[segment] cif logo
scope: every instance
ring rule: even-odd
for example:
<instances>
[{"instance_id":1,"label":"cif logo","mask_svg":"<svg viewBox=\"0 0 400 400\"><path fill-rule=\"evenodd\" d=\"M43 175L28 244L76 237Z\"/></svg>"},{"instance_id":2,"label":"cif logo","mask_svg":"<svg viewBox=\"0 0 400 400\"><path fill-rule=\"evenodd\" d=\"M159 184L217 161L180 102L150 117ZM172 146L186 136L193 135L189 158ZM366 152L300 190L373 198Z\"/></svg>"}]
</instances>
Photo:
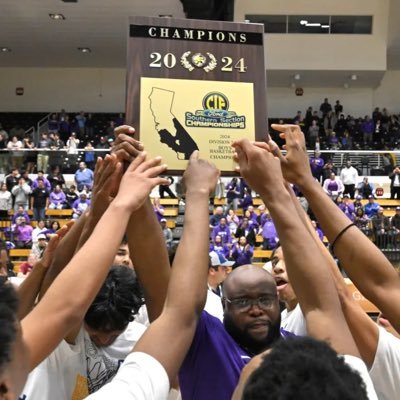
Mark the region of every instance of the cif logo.
<instances>
[{"instance_id":1,"label":"cif logo","mask_svg":"<svg viewBox=\"0 0 400 400\"><path fill-rule=\"evenodd\" d=\"M202 103L204 111L205 110L222 110L227 111L229 108L229 102L227 98L224 94L217 92L212 92L207 94L204 98Z\"/></svg>"}]
</instances>

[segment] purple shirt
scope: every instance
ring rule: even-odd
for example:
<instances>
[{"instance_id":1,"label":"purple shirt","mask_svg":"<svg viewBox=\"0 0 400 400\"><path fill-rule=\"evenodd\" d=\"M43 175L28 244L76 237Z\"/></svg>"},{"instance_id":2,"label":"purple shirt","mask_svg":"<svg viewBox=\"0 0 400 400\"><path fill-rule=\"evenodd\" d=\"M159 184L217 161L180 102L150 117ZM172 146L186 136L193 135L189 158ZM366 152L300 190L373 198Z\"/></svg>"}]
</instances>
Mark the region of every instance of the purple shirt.
<instances>
[{"instance_id":1,"label":"purple shirt","mask_svg":"<svg viewBox=\"0 0 400 400\"><path fill-rule=\"evenodd\" d=\"M212 235L212 241L214 241L216 236L218 235L221 236L222 242L224 244L230 243L231 241L231 232L228 226L229 225L226 225L223 227L219 224L213 228Z\"/></svg>"},{"instance_id":2,"label":"purple shirt","mask_svg":"<svg viewBox=\"0 0 400 400\"><path fill-rule=\"evenodd\" d=\"M203 311L199 320L193 341L180 370L179 377L180 387L183 399L198 400L230 400L234 390L239 380L240 374L243 368L251 359L250 355L237 344L225 329L223 323L218 319Z\"/></svg>"},{"instance_id":3,"label":"purple shirt","mask_svg":"<svg viewBox=\"0 0 400 400\"><path fill-rule=\"evenodd\" d=\"M246 351L239 346L225 329L223 323L217 318L212 316L205 311L203 311L199 320L193 341L179 372L179 380L181 393L183 399L197 400L230 400L239 380L241 371L246 364L250 361L251 357ZM296 336L281 329L281 337L283 338Z\"/></svg>"},{"instance_id":4,"label":"purple shirt","mask_svg":"<svg viewBox=\"0 0 400 400\"><path fill-rule=\"evenodd\" d=\"M214 252L218 252L222 254L227 258L229 255L229 248L225 245L216 245L215 243L211 243L209 247L209 252L216 251Z\"/></svg>"},{"instance_id":5,"label":"purple shirt","mask_svg":"<svg viewBox=\"0 0 400 400\"><path fill-rule=\"evenodd\" d=\"M324 161L322 158L318 157L319 158L311 157L310 160L310 165L313 176L316 174L318 174L322 173L322 170L324 165Z\"/></svg>"},{"instance_id":6,"label":"purple shirt","mask_svg":"<svg viewBox=\"0 0 400 400\"><path fill-rule=\"evenodd\" d=\"M273 219L267 219L264 224L263 228L262 233L263 238L270 239L268 240L274 239L278 236L276 230L275 226L272 220Z\"/></svg>"},{"instance_id":7,"label":"purple shirt","mask_svg":"<svg viewBox=\"0 0 400 400\"><path fill-rule=\"evenodd\" d=\"M25 219L26 224L30 224L30 218L28 214L25 211L21 214L17 212L13 215L12 222L14 224L16 223L16 219L19 217L24 217Z\"/></svg>"},{"instance_id":8,"label":"purple shirt","mask_svg":"<svg viewBox=\"0 0 400 400\"><path fill-rule=\"evenodd\" d=\"M355 209L354 205L350 203L346 205L343 201L342 203L339 204L339 207L344 213L351 221L354 221L355 215Z\"/></svg>"},{"instance_id":9,"label":"purple shirt","mask_svg":"<svg viewBox=\"0 0 400 400\"><path fill-rule=\"evenodd\" d=\"M44 183L44 187L50 192L51 190L51 185L47 178L42 177ZM32 183L32 189L34 189L38 187L38 181L36 178Z\"/></svg>"},{"instance_id":10,"label":"purple shirt","mask_svg":"<svg viewBox=\"0 0 400 400\"><path fill-rule=\"evenodd\" d=\"M32 232L33 230L32 226L28 225L24 225L24 226L21 225L16 228L16 230L17 240L20 241L27 242L32 240Z\"/></svg>"},{"instance_id":11,"label":"purple shirt","mask_svg":"<svg viewBox=\"0 0 400 400\"><path fill-rule=\"evenodd\" d=\"M243 265L251 264L251 260L253 256L253 247L249 246L247 250L246 250L241 246L236 247L235 245L233 252L232 253L232 257L235 261L235 266L237 267Z\"/></svg>"},{"instance_id":12,"label":"purple shirt","mask_svg":"<svg viewBox=\"0 0 400 400\"><path fill-rule=\"evenodd\" d=\"M65 193L61 191L57 193L53 191L54 192L51 192L49 197L50 199L50 203L57 205L64 203L65 203L66 199Z\"/></svg>"}]
</instances>

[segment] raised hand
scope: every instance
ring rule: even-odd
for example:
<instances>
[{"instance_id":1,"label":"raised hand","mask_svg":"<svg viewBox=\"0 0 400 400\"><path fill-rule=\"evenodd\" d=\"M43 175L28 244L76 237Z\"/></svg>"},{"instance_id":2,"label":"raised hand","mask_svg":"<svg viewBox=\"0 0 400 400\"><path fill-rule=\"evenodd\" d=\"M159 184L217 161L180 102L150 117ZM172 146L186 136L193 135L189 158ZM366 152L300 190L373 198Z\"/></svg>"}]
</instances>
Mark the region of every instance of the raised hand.
<instances>
[{"instance_id":1,"label":"raised hand","mask_svg":"<svg viewBox=\"0 0 400 400\"><path fill-rule=\"evenodd\" d=\"M159 177L159 175L166 171L168 165L162 164L161 166L161 157L157 157L146 161L146 152L141 152L130 165L122 178L117 196L114 200L118 206L122 206L128 208L132 212L140 207L148 196L153 188L158 185L165 185L169 183L168 179Z\"/></svg>"},{"instance_id":2,"label":"raised hand","mask_svg":"<svg viewBox=\"0 0 400 400\"><path fill-rule=\"evenodd\" d=\"M100 216L103 214L111 202L115 197L118 191L120 182L122 177L122 165L118 160L116 155L107 155L104 159L98 158L94 174L94 182L92 194L92 204L91 208L92 212Z\"/></svg>"},{"instance_id":3,"label":"raised hand","mask_svg":"<svg viewBox=\"0 0 400 400\"><path fill-rule=\"evenodd\" d=\"M213 191L218 181L220 175L220 171L212 164L205 160L199 158L199 151L194 151L191 156L187 167L183 176L182 182L184 186L186 193L191 192L207 193L209 196Z\"/></svg>"},{"instance_id":4,"label":"raised hand","mask_svg":"<svg viewBox=\"0 0 400 400\"><path fill-rule=\"evenodd\" d=\"M143 144L139 141L133 138L135 132L134 128L127 125L123 125L118 127L114 130L115 140L111 153L116 155L119 161L125 161L130 163L135 159L140 152L144 150Z\"/></svg>"},{"instance_id":5,"label":"raised hand","mask_svg":"<svg viewBox=\"0 0 400 400\"><path fill-rule=\"evenodd\" d=\"M300 187L306 183L314 181L310 168L309 159L306 149L304 135L298 125L279 125L273 124L272 128L280 133L281 138L285 139L286 143L284 147L288 153L284 156L282 155L277 145L272 141L269 142L270 151L276 155L281 161L283 175L286 180L299 186Z\"/></svg>"},{"instance_id":6,"label":"raised hand","mask_svg":"<svg viewBox=\"0 0 400 400\"><path fill-rule=\"evenodd\" d=\"M262 196L266 196L267 197L281 185L281 188L284 184L283 177L279 159L272 154L269 150L269 146L265 145L264 148L251 143L248 139L242 139L232 144L236 152L234 156L235 161L239 163L237 170L251 187Z\"/></svg>"}]
</instances>

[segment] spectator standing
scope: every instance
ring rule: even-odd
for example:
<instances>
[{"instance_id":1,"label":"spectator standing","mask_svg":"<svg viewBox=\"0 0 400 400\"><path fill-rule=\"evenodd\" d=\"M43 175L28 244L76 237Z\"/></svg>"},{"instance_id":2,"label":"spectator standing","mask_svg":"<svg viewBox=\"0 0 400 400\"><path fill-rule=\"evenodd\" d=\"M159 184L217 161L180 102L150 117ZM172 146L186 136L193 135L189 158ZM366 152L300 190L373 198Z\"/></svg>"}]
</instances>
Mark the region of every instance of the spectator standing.
<instances>
[{"instance_id":1,"label":"spectator standing","mask_svg":"<svg viewBox=\"0 0 400 400\"><path fill-rule=\"evenodd\" d=\"M368 196L368 202L364 207L364 211L368 218L370 219L377 214L380 207L380 205L379 204L375 202L375 199L373 195L369 195L371 196Z\"/></svg>"},{"instance_id":2,"label":"spectator standing","mask_svg":"<svg viewBox=\"0 0 400 400\"><path fill-rule=\"evenodd\" d=\"M79 163L79 168L76 172L75 174L75 178L74 178L78 191L82 191L84 186L85 186L91 190L92 189L94 176L93 171L88 168L87 167L84 161Z\"/></svg>"},{"instance_id":3,"label":"spectator standing","mask_svg":"<svg viewBox=\"0 0 400 400\"><path fill-rule=\"evenodd\" d=\"M65 208L66 198L66 196L59 185L56 185L56 186L49 196L49 209L56 209L60 210L64 208Z\"/></svg>"},{"instance_id":4,"label":"spectator standing","mask_svg":"<svg viewBox=\"0 0 400 400\"><path fill-rule=\"evenodd\" d=\"M38 178L38 186L32 191L31 202L31 207L33 210L33 219L37 221L45 219L45 211L49 204L49 196L50 194L48 190L45 186L43 179Z\"/></svg>"},{"instance_id":5,"label":"spectator standing","mask_svg":"<svg viewBox=\"0 0 400 400\"><path fill-rule=\"evenodd\" d=\"M77 120L77 125L79 129L80 134L80 138L86 137L85 136L86 119L84 111L80 111L80 113L79 114L75 116L76 122Z\"/></svg>"},{"instance_id":6,"label":"spectator standing","mask_svg":"<svg viewBox=\"0 0 400 400\"><path fill-rule=\"evenodd\" d=\"M332 107L328 100L328 98L325 98L323 103L320 106L320 111L322 115L322 118L326 118L325 117L328 113L332 111Z\"/></svg>"},{"instance_id":7,"label":"spectator standing","mask_svg":"<svg viewBox=\"0 0 400 400\"><path fill-rule=\"evenodd\" d=\"M317 121L316 120L312 120L311 124L308 129L308 140L310 149L314 150L317 140L318 137L319 139L319 134L320 128Z\"/></svg>"},{"instance_id":8,"label":"spectator standing","mask_svg":"<svg viewBox=\"0 0 400 400\"><path fill-rule=\"evenodd\" d=\"M335 114L338 116L343 113L343 107L339 100L337 100L335 106L334 105Z\"/></svg>"},{"instance_id":9,"label":"spectator standing","mask_svg":"<svg viewBox=\"0 0 400 400\"><path fill-rule=\"evenodd\" d=\"M321 153L316 151L313 157L310 157L310 165L312 174L316 180L317 179L320 182L322 174L323 174L323 168L325 164L324 160L321 157Z\"/></svg>"},{"instance_id":10,"label":"spectator standing","mask_svg":"<svg viewBox=\"0 0 400 400\"><path fill-rule=\"evenodd\" d=\"M23 145L21 141L19 140L17 136L12 136L12 139L8 142L7 147L7 148L11 153L11 161L13 168L19 168L22 166L24 153L21 150L23 149Z\"/></svg>"},{"instance_id":11,"label":"spectator standing","mask_svg":"<svg viewBox=\"0 0 400 400\"><path fill-rule=\"evenodd\" d=\"M171 229L167 227L167 220L164 218L163 217L160 221L161 227L164 237L166 245L168 251L171 251L173 242L173 235Z\"/></svg>"},{"instance_id":12,"label":"spectator standing","mask_svg":"<svg viewBox=\"0 0 400 400\"><path fill-rule=\"evenodd\" d=\"M357 169L352 166L352 164L351 160L347 160L346 162L346 166L342 169L340 174L340 178L342 181L344 186L344 190L343 195L349 194L350 198L354 200L355 189L358 179L358 173Z\"/></svg>"},{"instance_id":13,"label":"spectator standing","mask_svg":"<svg viewBox=\"0 0 400 400\"><path fill-rule=\"evenodd\" d=\"M0 220L3 220L8 219L8 213L12 208L12 193L7 190L7 186L6 183L2 182L0 184Z\"/></svg>"},{"instance_id":14,"label":"spectator standing","mask_svg":"<svg viewBox=\"0 0 400 400\"><path fill-rule=\"evenodd\" d=\"M330 110L324 118L323 122L324 126L325 134L326 137L330 137L335 127L337 122L337 118L335 114L331 111Z\"/></svg>"},{"instance_id":15,"label":"spectator standing","mask_svg":"<svg viewBox=\"0 0 400 400\"><path fill-rule=\"evenodd\" d=\"M19 217L16 222L16 224L14 230L14 237L16 244L17 248L31 248L32 242L32 233L33 229L31 225L27 224L25 218L23 217Z\"/></svg>"},{"instance_id":16,"label":"spectator standing","mask_svg":"<svg viewBox=\"0 0 400 400\"><path fill-rule=\"evenodd\" d=\"M342 181L332 172L329 178L324 181L323 188L324 190L332 200L336 200L336 198L342 194L344 190L344 187Z\"/></svg>"},{"instance_id":17,"label":"spectator standing","mask_svg":"<svg viewBox=\"0 0 400 400\"><path fill-rule=\"evenodd\" d=\"M61 172L60 167L56 165L52 169L50 173L48 174L47 179L50 183L51 189L54 189L56 185L59 185L62 189L65 185L65 181L64 177Z\"/></svg>"},{"instance_id":18,"label":"spectator standing","mask_svg":"<svg viewBox=\"0 0 400 400\"><path fill-rule=\"evenodd\" d=\"M92 113L89 113L86 119L85 127L86 131L86 135L90 140L93 139L94 135L94 126L95 124L94 119Z\"/></svg>"},{"instance_id":19,"label":"spectator standing","mask_svg":"<svg viewBox=\"0 0 400 400\"><path fill-rule=\"evenodd\" d=\"M78 193L77 193L75 185L71 185L65 194L66 194L66 198L67 202L66 203L68 207L72 209L74 203L79 197Z\"/></svg>"},{"instance_id":20,"label":"spectator standing","mask_svg":"<svg viewBox=\"0 0 400 400\"><path fill-rule=\"evenodd\" d=\"M240 195L240 189L238 181L238 180L235 176L226 186L227 194L226 192L227 203L229 208L233 208L234 211L238 208Z\"/></svg>"},{"instance_id":21,"label":"spectator standing","mask_svg":"<svg viewBox=\"0 0 400 400\"><path fill-rule=\"evenodd\" d=\"M19 206L21 206L26 210L28 210L29 206L29 196L31 193L31 187L26 183L24 178L21 177L18 182L18 185L14 186L11 191L11 192L14 197L14 209L17 210Z\"/></svg>"},{"instance_id":22,"label":"spectator standing","mask_svg":"<svg viewBox=\"0 0 400 400\"><path fill-rule=\"evenodd\" d=\"M76 166L78 152L78 148L80 141L77 137L76 132L72 132L71 135L67 141L66 145L69 161L69 165L71 168Z\"/></svg>"},{"instance_id":23,"label":"spectator standing","mask_svg":"<svg viewBox=\"0 0 400 400\"><path fill-rule=\"evenodd\" d=\"M79 195L79 199L75 200L72 207L73 211L72 219L78 219L86 210L90 206L91 202L87 198L87 194L83 192Z\"/></svg>"},{"instance_id":24,"label":"spectator standing","mask_svg":"<svg viewBox=\"0 0 400 400\"><path fill-rule=\"evenodd\" d=\"M244 190L244 194L243 198L240 202L240 207L245 211L251 206L253 206L253 200L251 192L251 189L247 187L245 187Z\"/></svg>"},{"instance_id":25,"label":"spectator standing","mask_svg":"<svg viewBox=\"0 0 400 400\"><path fill-rule=\"evenodd\" d=\"M400 167L396 166L393 171L389 174L389 177L391 181L390 187L391 195L391 199L396 199L394 198L400 199Z\"/></svg>"},{"instance_id":26,"label":"spectator standing","mask_svg":"<svg viewBox=\"0 0 400 400\"><path fill-rule=\"evenodd\" d=\"M253 258L254 251L253 247L248 244L246 238L243 236L239 238L239 242L233 245L232 250L232 258L235 262L234 268L238 267L242 265L247 265L251 264L252 256Z\"/></svg>"},{"instance_id":27,"label":"spectator standing","mask_svg":"<svg viewBox=\"0 0 400 400\"><path fill-rule=\"evenodd\" d=\"M84 155L84 159L86 164L89 169L94 170L95 166L95 154L93 144L89 141L88 141L84 149L85 151Z\"/></svg>"},{"instance_id":28,"label":"spectator standing","mask_svg":"<svg viewBox=\"0 0 400 400\"><path fill-rule=\"evenodd\" d=\"M71 133L71 126L68 114L63 117L61 117L60 123L60 127L59 131L61 140L64 142L70 137Z\"/></svg>"},{"instance_id":29,"label":"spectator standing","mask_svg":"<svg viewBox=\"0 0 400 400\"><path fill-rule=\"evenodd\" d=\"M96 149L100 149L107 150L109 151L99 152L97 154L98 156L103 158L104 160L105 155L109 153L110 147L110 145L105 136L101 136L99 142L95 147Z\"/></svg>"},{"instance_id":30,"label":"spectator standing","mask_svg":"<svg viewBox=\"0 0 400 400\"><path fill-rule=\"evenodd\" d=\"M369 145L372 143L374 128L374 121L367 116L365 116L364 120L361 125L361 129L363 136L364 146Z\"/></svg>"},{"instance_id":31,"label":"spectator standing","mask_svg":"<svg viewBox=\"0 0 400 400\"><path fill-rule=\"evenodd\" d=\"M40 150L37 156L37 169L42 171L47 172L48 165L49 161L49 154L46 150L50 149L51 140L50 139L48 135L49 134L45 132L41 134L41 138L38 143L38 149L41 149Z\"/></svg>"},{"instance_id":32,"label":"spectator standing","mask_svg":"<svg viewBox=\"0 0 400 400\"><path fill-rule=\"evenodd\" d=\"M160 198L164 198L165 196L165 192L171 198L176 198L176 195L172 192L171 187L171 186L174 182L174 180L172 176L168 176L167 178L170 183L168 184L170 185L159 185L159 194Z\"/></svg>"},{"instance_id":33,"label":"spectator standing","mask_svg":"<svg viewBox=\"0 0 400 400\"><path fill-rule=\"evenodd\" d=\"M33 190L39 186L39 182L40 180L44 182L43 183L46 189L50 192L51 190L51 185L49 181L44 175L44 174L43 170L39 170L37 174L37 177L32 181L32 185L31 186Z\"/></svg>"},{"instance_id":34,"label":"spectator standing","mask_svg":"<svg viewBox=\"0 0 400 400\"><path fill-rule=\"evenodd\" d=\"M37 153L33 150L35 149L35 145L32 141L32 139L28 136L23 139L23 146L26 150L24 153L24 162L25 168L28 173L33 173L37 160Z\"/></svg>"},{"instance_id":35,"label":"spectator standing","mask_svg":"<svg viewBox=\"0 0 400 400\"><path fill-rule=\"evenodd\" d=\"M48 124L48 131L51 132L58 132L59 130L59 121L56 114L54 113L49 117Z\"/></svg>"},{"instance_id":36,"label":"spectator standing","mask_svg":"<svg viewBox=\"0 0 400 400\"><path fill-rule=\"evenodd\" d=\"M247 242L248 243L252 246L256 246L256 235L254 227L252 225L247 217L244 217L243 220L237 229L235 233L235 238L239 240L241 236L242 237L245 237Z\"/></svg>"}]
</instances>

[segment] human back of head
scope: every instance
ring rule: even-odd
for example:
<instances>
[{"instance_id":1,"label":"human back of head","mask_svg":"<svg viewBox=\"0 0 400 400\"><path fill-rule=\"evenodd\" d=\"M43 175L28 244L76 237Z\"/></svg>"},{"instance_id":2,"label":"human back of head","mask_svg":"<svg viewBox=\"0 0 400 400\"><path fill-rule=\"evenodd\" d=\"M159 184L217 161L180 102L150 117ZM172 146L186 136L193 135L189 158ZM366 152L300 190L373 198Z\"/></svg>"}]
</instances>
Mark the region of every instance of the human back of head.
<instances>
[{"instance_id":1,"label":"human back of head","mask_svg":"<svg viewBox=\"0 0 400 400\"><path fill-rule=\"evenodd\" d=\"M368 400L365 384L359 374L355 371L325 343L308 337L297 337L279 341L264 359L260 366L251 374L245 386L242 399L245 400L272 399L289 400L293 399L300 400L334 400L338 399L355 400Z\"/></svg>"},{"instance_id":2,"label":"human back of head","mask_svg":"<svg viewBox=\"0 0 400 400\"><path fill-rule=\"evenodd\" d=\"M86 328L89 332L104 333L123 332L127 326L134 318L143 303L142 292L138 282L134 271L126 266L113 266L110 271L102 287L87 312L84 319Z\"/></svg>"}]
</instances>

